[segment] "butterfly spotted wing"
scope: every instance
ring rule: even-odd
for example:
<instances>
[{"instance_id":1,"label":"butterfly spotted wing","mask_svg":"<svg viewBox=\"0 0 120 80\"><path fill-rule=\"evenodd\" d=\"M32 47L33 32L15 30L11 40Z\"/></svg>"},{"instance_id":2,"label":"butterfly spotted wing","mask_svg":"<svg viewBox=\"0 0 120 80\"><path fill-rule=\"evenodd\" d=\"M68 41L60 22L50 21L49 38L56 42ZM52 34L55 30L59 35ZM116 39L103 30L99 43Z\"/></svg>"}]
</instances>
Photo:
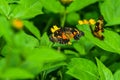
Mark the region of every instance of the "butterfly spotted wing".
<instances>
[{"instance_id":1,"label":"butterfly spotted wing","mask_svg":"<svg viewBox=\"0 0 120 80\"><path fill-rule=\"evenodd\" d=\"M101 40L105 39L104 38L104 37L102 33L104 32L103 25L103 18L101 16L96 23L95 26L94 30L91 25L90 28L93 35Z\"/></svg>"}]
</instances>

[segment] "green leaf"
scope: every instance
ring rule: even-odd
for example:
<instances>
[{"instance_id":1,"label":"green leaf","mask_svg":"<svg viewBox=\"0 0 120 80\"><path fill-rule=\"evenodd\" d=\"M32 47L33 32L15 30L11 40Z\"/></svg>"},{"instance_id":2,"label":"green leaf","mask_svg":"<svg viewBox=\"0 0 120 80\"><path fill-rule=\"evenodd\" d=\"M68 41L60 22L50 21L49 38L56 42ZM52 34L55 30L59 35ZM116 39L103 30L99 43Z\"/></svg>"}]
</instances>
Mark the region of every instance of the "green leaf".
<instances>
[{"instance_id":1,"label":"green leaf","mask_svg":"<svg viewBox=\"0 0 120 80\"><path fill-rule=\"evenodd\" d=\"M80 53L78 54L85 55L86 53L85 48L82 44L74 43L73 45L75 49L76 50Z\"/></svg>"},{"instance_id":2,"label":"green leaf","mask_svg":"<svg viewBox=\"0 0 120 80\"><path fill-rule=\"evenodd\" d=\"M47 74L57 69L62 66L66 66L67 64L64 62L57 62L59 63L55 63L49 64L50 63L43 65L45 66L43 66L41 71L46 71L47 73Z\"/></svg>"},{"instance_id":3,"label":"green leaf","mask_svg":"<svg viewBox=\"0 0 120 80\"><path fill-rule=\"evenodd\" d=\"M9 3L15 3L21 1L19 0L5 0Z\"/></svg>"},{"instance_id":4,"label":"green leaf","mask_svg":"<svg viewBox=\"0 0 120 80\"><path fill-rule=\"evenodd\" d=\"M70 12L74 12L80 10L85 7L98 1L96 0L75 0L70 4L71 5L67 7L67 10L70 14Z\"/></svg>"},{"instance_id":5,"label":"green leaf","mask_svg":"<svg viewBox=\"0 0 120 80\"><path fill-rule=\"evenodd\" d=\"M120 78L120 70L117 70L114 74L114 80L119 80Z\"/></svg>"},{"instance_id":6,"label":"green leaf","mask_svg":"<svg viewBox=\"0 0 120 80\"><path fill-rule=\"evenodd\" d=\"M2 58L1 60L0 58L0 78L2 74L2 72L5 68L6 64L6 59Z\"/></svg>"},{"instance_id":7,"label":"green leaf","mask_svg":"<svg viewBox=\"0 0 120 80\"><path fill-rule=\"evenodd\" d=\"M80 17L78 13L72 12L73 13L69 13L67 16L67 22L72 25L76 25L78 22L79 19L80 21Z\"/></svg>"},{"instance_id":8,"label":"green leaf","mask_svg":"<svg viewBox=\"0 0 120 80\"><path fill-rule=\"evenodd\" d=\"M99 74L100 76L100 80L114 80L113 74L112 73L101 61L96 58L98 69Z\"/></svg>"},{"instance_id":9,"label":"green leaf","mask_svg":"<svg viewBox=\"0 0 120 80\"><path fill-rule=\"evenodd\" d=\"M15 67L21 64L20 63L21 63L21 58L19 54L20 54L20 50L19 49L16 49L10 46L8 49L11 49L11 50L7 50L7 51L10 51L7 53L7 55L4 56L6 57L7 67ZM11 47L11 48L10 47Z\"/></svg>"},{"instance_id":10,"label":"green leaf","mask_svg":"<svg viewBox=\"0 0 120 80\"><path fill-rule=\"evenodd\" d=\"M72 59L68 66L68 70L67 73L72 76L80 80L97 80L98 78L97 68L95 64L91 61L86 59L80 58L72 58Z\"/></svg>"},{"instance_id":11,"label":"green leaf","mask_svg":"<svg viewBox=\"0 0 120 80\"><path fill-rule=\"evenodd\" d=\"M13 56L17 54L17 55L22 54L24 57L30 54L30 52L28 52L37 47L39 47L39 43L37 39L34 37L25 33L22 31L21 31L17 33L12 36L12 45L6 44L2 49L1 54L4 56L8 56L6 55L10 56L9 55L13 57Z\"/></svg>"},{"instance_id":12,"label":"green leaf","mask_svg":"<svg viewBox=\"0 0 120 80\"><path fill-rule=\"evenodd\" d=\"M112 72L116 72L115 71L120 69L120 62L114 62L113 64L109 66L109 68Z\"/></svg>"},{"instance_id":13,"label":"green leaf","mask_svg":"<svg viewBox=\"0 0 120 80\"><path fill-rule=\"evenodd\" d=\"M20 0L19 4L18 5L13 11L11 15L13 18L18 18L27 19L35 17L35 16L43 13L42 10L42 6L39 0L30 0L32 1L26 0Z\"/></svg>"},{"instance_id":14,"label":"green leaf","mask_svg":"<svg viewBox=\"0 0 120 80\"><path fill-rule=\"evenodd\" d=\"M8 78L13 79L23 79L34 78L34 75L30 73L23 69L19 68L8 68L10 69L5 69L7 70L3 73L1 78L5 79L7 78L10 79Z\"/></svg>"},{"instance_id":15,"label":"green leaf","mask_svg":"<svg viewBox=\"0 0 120 80\"><path fill-rule=\"evenodd\" d=\"M100 2L100 5L99 5L101 13L104 17L104 18L107 22L107 25L113 25L120 24L120 16L119 18L120 10L120 4L119 6L120 0L102 0L104 1Z\"/></svg>"},{"instance_id":16,"label":"green leaf","mask_svg":"<svg viewBox=\"0 0 120 80\"><path fill-rule=\"evenodd\" d=\"M72 57L75 56L75 57L79 57L79 54L77 52L70 50L64 50L64 54L68 55L72 55Z\"/></svg>"},{"instance_id":17,"label":"green leaf","mask_svg":"<svg viewBox=\"0 0 120 80\"><path fill-rule=\"evenodd\" d=\"M49 69L50 67L50 66L46 67L48 66L45 67L45 65L50 64L56 63L62 61L66 59L66 57L61 53L52 49L44 47L39 47L41 48L37 48L33 50L30 50L30 54L32 55L28 55L25 62L22 64L22 67L26 69L35 74L37 74L41 72L42 71L44 70L42 69L46 69L44 68ZM50 65L52 66L54 65Z\"/></svg>"},{"instance_id":18,"label":"green leaf","mask_svg":"<svg viewBox=\"0 0 120 80\"><path fill-rule=\"evenodd\" d=\"M77 28L80 30L84 31L85 35L85 39L86 37L87 39L101 48L107 51L118 53L120 54L120 42L119 39L120 41L120 36L116 33L112 31L104 29L104 33L103 34L105 38L103 39L105 40L100 40L92 35L92 33L91 33L89 25L77 25Z\"/></svg>"},{"instance_id":19,"label":"green leaf","mask_svg":"<svg viewBox=\"0 0 120 80\"><path fill-rule=\"evenodd\" d=\"M14 35L13 39L14 41L14 46L21 48L21 49L28 48L34 49L34 48L39 46L39 44L38 40L34 37L25 33L22 31Z\"/></svg>"},{"instance_id":20,"label":"green leaf","mask_svg":"<svg viewBox=\"0 0 120 80\"><path fill-rule=\"evenodd\" d=\"M44 8L48 10L49 11L53 12L54 13L60 13L64 12L65 8L63 7L59 0L40 0Z\"/></svg>"},{"instance_id":21,"label":"green leaf","mask_svg":"<svg viewBox=\"0 0 120 80\"><path fill-rule=\"evenodd\" d=\"M87 19L88 20L92 18L93 19L97 20L99 16L98 11L97 13L98 8L96 6L94 10L94 8L91 9L95 11L91 11L84 14L84 18L82 19ZM88 9L89 9L89 8L88 7ZM94 15L94 16L93 17L93 15Z\"/></svg>"},{"instance_id":22,"label":"green leaf","mask_svg":"<svg viewBox=\"0 0 120 80\"><path fill-rule=\"evenodd\" d=\"M27 29L40 40L40 33L38 29L33 25L34 24L28 21L24 21L24 24Z\"/></svg>"},{"instance_id":23,"label":"green leaf","mask_svg":"<svg viewBox=\"0 0 120 80\"><path fill-rule=\"evenodd\" d=\"M7 1L5 0L0 0L0 12L1 14L6 16L8 19L9 14L11 10L9 6Z\"/></svg>"},{"instance_id":24,"label":"green leaf","mask_svg":"<svg viewBox=\"0 0 120 80\"><path fill-rule=\"evenodd\" d=\"M11 19L11 15L13 11L19 4L20 0L7 0L8 3L11 10L10 14L9 15L9 19Z\"/></svg>"},{"instance_id":25,"label":"green leaf","mask_svg":"<svg viewBox=\"0 0 120 80\"><path fill-rule=\"evenodd\" d=\"M50 41L48 36L46 32L42 35L40 42L40 46L48 46L48 47L52 46L52 42Z\"/></svg>"},{"instance_id":26,"label":"green leaf","mask_svg":"<svg viewBox=\"0 0 120 80\"><path fill-rule=\"evenodd\" d=\"M2 33L0 33L0 37L2 37Z\"/></svg>"},{"instance_id":27,"label":"green leaf","mask_svg":"<svg viewBox=\"0 0 120 80\"><path fill-rule=\"evenodd\" d=\"M83 36L84 37L80 38L79 42L80 46L84 47L84 48L83 52L84 51L84 49L86 54L90 52L88 51L92 50L90 49L94 47L94 44L87 39ZM79 49L79 51L80 51L80 50Z\"/></svg>"},{"instance_id":28,"label":"green leaf","mask_svg":"<svg viewBox=\"0 0 120 80\"><path fill-rule=\"evenodd\" d=\"M56 51L52 49L44 47L40 47L42 48L37 48L33 50L33 53L35 54L32 54L29 56L27 58L28 61L35 62L35 63L40 62L44 63L53 62L60 61L65 59L65 56L63 54Z\"/></svg>"},{"instance_id":29,"label":"green leaf","mask_svg":"<svg viewBox=\"0 0 120 80\"><path fill-rule=\"evenodd\" d=\"M0 34L2 34L5 39L7 42L7 43L12 44L12 38L13 30L12 32L11 27L8 20L4 17L2 16L0 16Z\"/></svg>"}]
</instances>

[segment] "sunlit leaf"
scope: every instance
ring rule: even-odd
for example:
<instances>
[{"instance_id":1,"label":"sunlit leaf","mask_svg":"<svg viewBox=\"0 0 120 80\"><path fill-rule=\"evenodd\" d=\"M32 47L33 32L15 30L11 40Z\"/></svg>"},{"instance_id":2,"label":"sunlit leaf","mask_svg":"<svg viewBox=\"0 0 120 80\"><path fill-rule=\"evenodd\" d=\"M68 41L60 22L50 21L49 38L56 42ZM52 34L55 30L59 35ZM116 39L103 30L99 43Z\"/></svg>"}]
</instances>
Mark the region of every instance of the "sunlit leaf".
<instances>
[{"instance_id":1,"label":"sunlit leaf","mask_svg":"<svg viewBox=\"0 0 120 80\"><path fill-rule=\"evenodd\" d=\"M72 25L76 25L78 21L79 19L80 21L80 17L78 13L72 12L73 13L69 13L67 16L67 18L66 18L68 23Z\"/></svg>"},{"instance_id":2,"label":"sunlit leaf","mask_svg":"<svg viewBox=\"0 0 120 80\"><path fill-rule=\"evenodd\" d=\"M1 14L6 16L8 18L10 11L11 10L9 6L7 1L5 0L0 0L0 12Z\"/></svg>"},{"instance_id":3,"label":"sunlit leaf","mask_svg":"<svg viewBox=\"0 0 120 80\"><path fill-rule=\"evenodd\" d=\"M19 0L5 0L9 3L15 3L21 1Z\"/></svg>"},{"instance_id":4,"label":"sunlit leaf","mask_svg":"<svg viewBox=\"0 0 120 80\"><path fill-rule=\"evenodd\" d=\"M47 72L48 73L49 73L57 69L62 66L66 66L68 64L65 62L61 62L63 61L56 63L49 63L43 66L41 71L42 71L46 70Z\"/></svg>"},{"instance_id":5,"label":"sunlit leaf","mask_svg":"<svg viewBox=\"0 0 120 80\"><path fill-rule=\"evenodd\" d=\"M74 1L70 4L71 5L67 7L67 11L70 12L78 11L79 10L87 6L96 2L98 1L96 0L72 0Z\"/></svg>"},{"instance_id":6,"label":"sunlit leaf","mask_svg":"<svg viewBox=\"0 0 120 80\"><path fill-rule=\"evenodd\" d=\"M79 54L83 55L87 54L86 53L84 45L76 43L74 44L73 45L76 51L77 50L79 53Z\"/></svg>"},{"instance_id":7,"label":"sunlit leaf","mask_svg":"<svg viewBox=\"0 0 120 80\"><path fill-rule=\"evenodd\" d=\"M120 78L120 70L117 70L114 74L114 80L119 80Z\"/></svg>"},{"instance_id":8,"label":"sunlit leaf","mask_svg":"<svg viewBox=\"0 0 120 80\"><path fill-rule=\"evenodd\" d=\"M59 52L49 48L43 47L39 47L41 48L37 48L33 50L29 53L31 53L31 55L28 55L25 62L23 63L22 67L29 70L30 71L35 74L37 74L43 70L44 69L48 69L51 67L49 66L44 67L45 65L50 64L61 61L64 61L66 58L63 54Z\"/></svg>"},{"instance_id":9,"label":"sunlit leaf","mask_svg":"<svg viewBox=\"0 0 120 80\"><path fill-rule=\"evenodd\" d=\"M120 55L120 43L119 39L120 41L120 36L116 33L112 31L108 30L105 29L103 34L105 38L103 39L105 40L100 40L92 35L92 33L91 33L89 25L77 25L77 28L81 30L85 33L85 38L86 38L93 43L103 49L111 52L119 53Z\"/></svg>"},{"instance_id":10,"label":"sunlit leaf","mask_svg":"<svg viewBox=\"0 0 120 80\"><path fill-rule=\"evenodd\" d=\"M96 58L97 63L98 67L98 71L100 76L100 80L114 80L112 72L99 60Z\"/></svg>"},{"instance_id":11,"label":"sunlit leaf","mask_svg":"<svg viewBox=\"0 0 120 80\"><path fill-rule=\"evenodd\" d=\"M34 49L33 48L40 46L39 45L39 44L38 40L34 37L25 33L22 31L20 32L16 34L15 33L13 40L14 38L14 45L17 47L26 48L26 47Z\"/></svg>"},{"instance_id":12,"label":"sunlit leaf","mask_svg":"<svg viewBox=\"0 0 120 80\"><path fill-rule=\"evenodd\" d=\"M33 25L34 24L28 21L24 21L24 24L27 29L40 40L40 33L38 29Z\"/></svg>"},{"instance_id":13,"label":"sunlit leaf","mask_svg":"<svg viewBox=\"0 0 120 80\"><path fill-rule=\"evenodd\" d=\"M31 18L32 18L39 14L42 14L42 5L39 0L30 0L32 1L26 0L20 0L20 1L18 5L14 10L11 15L11 16L15 18L20 18L25 19L28 18L26 19Z\"/></svg>"},{"instance_id":14,"label":"sunlit leaf","mask_svg":"<svg viewBox=\"0 0 120 80\"><path fill-rule=\"evenodd\" d=\"M100 7L99 5L100 9L100 10L102 14L103 15L105 20L107 21L107 25L113 25L120 24L120 16L119 18L120 14L119 16L120 12L120 7L119 3L120 5L120 0L102 0L104 1L100 2Z\"/></svg>"},{"instance_id":15,"label":"sunlit leaf","mask_svg":"<svg viewBox=\"0 0 120 80\"><path fill-rule=\"evenodd\" d=\"M48 36L47 33L44 33L41 38L40 42L40 46L48 46L48 47L52 46L52 42L50 41Z\"/></svg>"},{"instance_id":16,"label":"sunlit leaf","mask_svg":"<svg viewBox=\"0 0 120 80\"><path fill-rule=\"evenodd\" d=\"M72 55L73 57L73 55L77 57L79 57L79 54L77 52L70 50L64 50L64 53L68 55Z\"/></svg>"},{"instance_id":17,"label":"sunlit leaf","mask_svg":"<svg viewBox=\"0 0 120 80\"><path fill-rule=\"evenodd\" d=\"M34 75L30 73L23 69L19 68L8 68L10 69L5 69L7 70L3 73L1 78L5 79L7 78L10 79L8 78L13 79L23 79L34 78Z\"/></svg>"},{"instance_id":18,"label":"sunlit leaf","mask_svg":"<svg viewBox=\"0 0 120 80\"><path fill-rule=\"evenodd\" d=\"M68 66L68 70L67 73L72 76L80 80L97 80L98 78L97 68L95 64L91 61L86 59L80 58L73 58L69 64Z\"/></svg>"},{"instance_id":19,"label":"sunlit leaf","mask_svg":"<svg viewBox=\"0 0 120 80\"><path fill-rule=\"evenodd\" d=\"M52 62L60 61L65 59L65 56L61 53L58 52L54 50L49 48L41 47L41 48L35 49L34 48L33 53L35 53L27 57L27 60L32 62L36 62L34 63L39 62L45 62L43 63ZM42 58L39 58L40 57Z\"/></svg>"},{"instance_id":20,"label":"sunlit leaf","mask_svg":"<svg viewBox=\"0 0 120 80\"><path fill-rule=\"evenodd\" d=\"M2 58L0 61L0 77L2 77L2 70L4 70L6 63L6 59Z\"/></svg>"},{"instance_id":21,"label":"sunlit leaf","mask_svg":"<svg viewBox=\"0 0 120 80\"><path fill-rule=\"evenodd\" d=\"M12 35L13 33L10 27L9 21L4 17L2 16L0 16L0 34L2 34L5 39L7 42L7 43L12 44Z\"/></svg>"},{"instance_id":22,"label":"sunlit leaf","mask_svg":"<svg viewBox=\"0 0 120 80\"><path fill-rule=\"evenodd\" d=\"M83 36L84 37L80 38L79 43L80 46L84 47L84 50L82 50L86 52L84 53L90 53L88 52L92 49L90 48L93 48L94 44L87 39ZM84 32L84 31L83 30L83 32ZM79 51L80 51L80 50L79 49Z\"/></svg>"},{"instance_id":23,"label":"sunlit leaf","mask_svg":"<svg viewBox=\"0 0 120 80\"><path fill-rule=\"evenodd\" d=\"M62 13L64 10L64 8L61 4L59 0L40 0L40 1L43 5L46 10L47 8L47 10L52 12L55 13Z\"/></svg>"}]
</instances>

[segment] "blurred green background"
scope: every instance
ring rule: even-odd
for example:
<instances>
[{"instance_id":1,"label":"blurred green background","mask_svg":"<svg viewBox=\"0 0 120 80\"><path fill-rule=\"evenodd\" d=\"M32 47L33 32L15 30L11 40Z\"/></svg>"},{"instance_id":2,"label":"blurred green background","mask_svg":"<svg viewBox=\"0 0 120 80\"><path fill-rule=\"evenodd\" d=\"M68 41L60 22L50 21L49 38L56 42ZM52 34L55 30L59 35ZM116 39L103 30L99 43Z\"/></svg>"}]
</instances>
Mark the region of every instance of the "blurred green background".
<instances>
[{"instance_id":1,"label":"blurred green background","mask_svg":"<svg viewBox=\"0 0 120 80\"><path fill-rule=\"evenodd\" d=\"M0 80L119 80L120 78L120 4L120 0L0 0ZM49 40L49 36L52 34L50 29L54 24L61 28L68 27L76 28L84 32L85 36L81 37L78 41L73 40L71 45L64 44L54 43ZM90 30L89 25L78 25L78 21L86 19L86 20L93 19L97 20L101 16L103 16L104 22L104 32L103 34L105 38L104 40L100 40L92 35Z\"/></svg>"}]
</instances>

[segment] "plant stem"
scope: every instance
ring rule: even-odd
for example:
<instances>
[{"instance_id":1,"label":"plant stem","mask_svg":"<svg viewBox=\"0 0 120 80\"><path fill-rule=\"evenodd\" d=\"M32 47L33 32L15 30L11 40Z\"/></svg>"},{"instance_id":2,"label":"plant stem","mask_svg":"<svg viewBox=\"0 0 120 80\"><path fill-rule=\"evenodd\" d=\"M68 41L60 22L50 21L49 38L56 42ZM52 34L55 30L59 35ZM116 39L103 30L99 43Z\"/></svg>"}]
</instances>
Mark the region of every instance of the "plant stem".
<instances>
[{"instance_id":1,"label":"plant stem","mask_svg":"<svg viewBox=\"0 0 120 80\"><path fill-rule=\"evenodd\" d=\"M39 80L39 76L38 75L36 79Z\"/></svg>"},{"instance_id":2,"label":"plant stem","mask_svg":"<svg viewBox=\"0 0 120 80\"><path fill-rule=\"evenodd\" d=\"M45 80L46 76L46 71L43 71L41 75L41 80Z\"/></svg>"},{"instance_id":3,"label":"plant stem","mask_svg":"<svg viewBox=\"0 0 120 80\"><path fill-rule=\"evenodd\" d=\"M64 26L66 19L66 11L62 14L61 15L61 27L65 27Z\"/></svg>"},{"instance_id":4,"label":"plant stem","mask_svg":"<svg viewBox=\"0 0 120 80\"><path fill-rule=\"evenodd\" d=\"M53 18L50 18L47 23L43 31L44 32L46 32L53 20Z\"/></svg>"},{"instance_id":5,"label":"plant stem","mask_svg":"<svg viewBox=\"0 0 120 80\"><path fill-rule=\"evenodd\" d=\"M61 51L61 47L59 47L57 49L59 53Z\"/></svg>"},{"instance_id":6,"label":"plant stem","mask_svg":"<svg viewBox=\"0 0 120 80\"><path fill-rule=\"evenodd\" d=\"M60 71L58 71L60 78L60 80L62 80L63 76L62 77L62 72Z\"/></svg>"}]
</instances>

